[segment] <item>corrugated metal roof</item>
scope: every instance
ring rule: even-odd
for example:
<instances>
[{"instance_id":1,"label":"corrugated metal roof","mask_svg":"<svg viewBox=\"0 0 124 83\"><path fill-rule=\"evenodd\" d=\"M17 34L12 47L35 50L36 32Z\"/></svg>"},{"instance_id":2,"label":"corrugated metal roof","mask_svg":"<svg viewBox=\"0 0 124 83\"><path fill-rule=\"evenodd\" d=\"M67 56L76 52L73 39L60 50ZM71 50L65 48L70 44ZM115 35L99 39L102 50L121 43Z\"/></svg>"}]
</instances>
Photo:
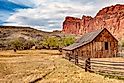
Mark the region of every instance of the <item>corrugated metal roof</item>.
<instances>
[{"instance_id":1,"label":"corrugated metal roof","mask_svg":"<svg viewBox=\"0 0 124 83\"><path fill-rule=\"evenodd\" d=\"M105 28L101 29L88 33L87 33L84 35L78 40L73 44L69 46L62 48L65 50L72 50L84 45L92 41L94 40L92 39L95 39L99 34L100 33L104 30L104 29Z\"/></svg>"}]
</instances>

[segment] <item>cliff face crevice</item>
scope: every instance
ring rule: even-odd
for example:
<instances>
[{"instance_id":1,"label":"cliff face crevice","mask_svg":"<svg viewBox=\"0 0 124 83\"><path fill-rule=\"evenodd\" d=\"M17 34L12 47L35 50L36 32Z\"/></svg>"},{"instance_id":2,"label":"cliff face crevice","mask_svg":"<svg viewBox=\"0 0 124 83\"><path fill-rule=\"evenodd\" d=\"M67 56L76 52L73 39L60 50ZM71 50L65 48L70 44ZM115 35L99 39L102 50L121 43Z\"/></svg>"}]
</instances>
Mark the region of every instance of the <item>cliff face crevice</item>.
<instances>
[{"instance_id":1,"label":"cliff face crevice","mask_svg":"<svg viewBox=\"0 0 124 83\"><path fill-rule=\"evenodd\" d=\"M124 37L124 5L120 5L119 4L112 6L103 8L103 9L98 12L94 18L90 16L84 16L84 14L80 20L80 18L70 17L68 16L66 17L64 22L63 23L63 28L62 32L64 33L71 34L78 34L82 35L88 32L102 28L106 28L118 39L120 39Z\"/></svg>"}]
</instances>

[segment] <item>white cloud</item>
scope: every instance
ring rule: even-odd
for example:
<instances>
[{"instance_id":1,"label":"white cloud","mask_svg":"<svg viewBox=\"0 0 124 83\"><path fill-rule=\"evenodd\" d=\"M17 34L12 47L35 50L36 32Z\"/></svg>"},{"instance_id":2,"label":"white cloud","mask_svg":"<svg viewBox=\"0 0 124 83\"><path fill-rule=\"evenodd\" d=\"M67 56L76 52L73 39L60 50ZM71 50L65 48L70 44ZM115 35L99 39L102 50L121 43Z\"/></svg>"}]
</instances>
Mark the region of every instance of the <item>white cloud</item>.
<instances>
[{"instance_id":1,"label":"white cloud","mask_svg":"<svg viewBox=\"0 0 124 83\"><path fill-rule=\"evenodd\" d=\"M34 7L39 5L46 1L47 0L8 0L8 1L18 4L20 4L28 6L33 6Z\"/></svg>"},{"instance_id":2,"label":"white cloud","mask_svg":"<svg viewBox=\"0 0 124 83\"><path fill-rule=\"evenodd\" d=\"M43 29L41 30L46 30L61 29L62 27L62 23L65 17L68 16L81 17L83 15L88 15L95 16L95 15L98 11L100 9L106 6L114 4L114 5L118 3L124 3L124 1L122 0L103 0L105 1L97 0L92 1L90 0L67 0L69 1L63 0L64 1L56 0L28 0L23 2L18 2L22 0L10 0L12 1L16 2L14 3L28 4L28 1L30 2L29 5L33 5L33 8L25 9L21 9L19 10L14 14L7 19L7 21L8 23L4 25L10 24L9 25L17 24L15 25L25 25L33 27Z\"/></svg>"}]
</instances>

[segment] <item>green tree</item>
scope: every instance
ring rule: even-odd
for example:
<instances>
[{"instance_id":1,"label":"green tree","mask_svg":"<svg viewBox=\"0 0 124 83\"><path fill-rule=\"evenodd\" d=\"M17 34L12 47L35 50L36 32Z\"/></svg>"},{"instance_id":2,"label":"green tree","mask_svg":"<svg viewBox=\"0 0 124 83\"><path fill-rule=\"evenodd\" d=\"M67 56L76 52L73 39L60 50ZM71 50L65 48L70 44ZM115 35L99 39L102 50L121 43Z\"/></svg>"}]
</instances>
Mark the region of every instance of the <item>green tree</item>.
<instances>
[{"instance_id":1,"label":"green tree","mask_svg":"<svg viewBox=\"0 0 124 83\"><path fill-rule=\"evenodd\" d=\"M56 37L47 37L40 43L44 48L53 49L57 49L59 46L59 39Z\"/></svg>"},{"instance_id":2,"label":"green tree","mask_svg":"<svg viewBox=\"0 0 124 83\"><path fill-rule=\"evenodd\" d=\"M50 37L49 39L48 37L49 46L53 48L58 48L59 46L59 39L56 37Z\"/></svg>"},{"instance_id":3,"label":"green tree","mask_svg":"<svg viewBox=\"0 0 124 83\"><path fill-rule=\"evenodd\" d=\"M32 40L26 40L24 44L23 43L24 50L31 49L35 44L36 43Z\"/></svg>"},{"instance_id":4,"label":"green tree","mask_svg":"<svg viewBox=\"0 0 124 83\"><path fill-rule=\"evenodd\" d=\"M15 49L19 50L23 49L23 45L24 41L23 43L20 39L13 39L15 40L11 40L10 43L10 44L14 50Z\"/></svg>"},{"instance_id":5,"label":"green tree","mask_svg":"<svg viewBox=\"0 0 124 83\"><path fill-rule=\"evenodd\" d=\"M122 42L122 47L124 47L124 39Z\"/></svg>"},{"instance_id":6,"label":"green tree","mask_svg":"<svg viewBox=\"0 0 124 83\"><path fill-rule=\"evenodd\" d=\"M74 43L75 41L75 37L71 36L66 36L68 37L64 37L62 40L62 41L64 45L64 46L68 46Z\"/></svg>"},{"instance_id":7,"label":"green tree","mask_svg":"<svg viewBox=\"0 0 124 83\"><path fill-rule=\"evenodd\" d=\"M52 49L58 49L63 47L68 46L74 43L75 39L74 37L69 36L67 37L62 37L64 38L56 37L46 37L42 42L41 40L40 45L42 45L43 48Z\"/></svg>"}]
</instances>

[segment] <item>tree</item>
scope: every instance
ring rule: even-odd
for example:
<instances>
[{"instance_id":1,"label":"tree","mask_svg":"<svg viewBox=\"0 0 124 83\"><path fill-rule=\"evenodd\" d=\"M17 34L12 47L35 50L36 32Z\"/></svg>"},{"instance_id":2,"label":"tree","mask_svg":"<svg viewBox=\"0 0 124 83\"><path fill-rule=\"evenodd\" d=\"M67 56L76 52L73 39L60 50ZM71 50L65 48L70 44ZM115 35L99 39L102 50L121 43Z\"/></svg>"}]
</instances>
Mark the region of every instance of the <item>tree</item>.
<instances>
[{"instance_id":1,"label":"tree","mask_svg":"<svg viewBox=\"0 0 124 83\"><path fill-rule=\"evenodd\" d=\"M67 37L62 37L64 38L58 37L60 38L56 37L48 37L44 38L44 40L40 42L40 46L41 44L43 48L52 49L58 49L62 48L66 46L68 46L74 43L75 39L74 37L69 36Z\"/></svg>"},{"instance_id":2,"label":"tree","mask_svg":"<svg viewBox=\"0 0 124 83\"><path fill-rule=\"evenodd\" d=\"M52 49L57 49L59 46L59 39L56 37L47 37L39 44L42 45L43 48Z\"/></svg>"},{"instance_id":3,"label":"tree","mask_svg":"<svg viewBox=\"0 0 124 83\"><path fill-rule=\"evenodd\" d=\"M124 47L124 39L122 42L122 47Z\"/></svg>"},{"instance_id":4,"label":"tree","mask_svg":"<svg viewBox=\"0 0 124 83\"><path fill-rule=\"evenodd\" d=\"M122 40L118 40L120 41L118 43L119 47L124 47L124 39L120 39Z\"/></svg>"},{"instance_id":5,"label":"tree","mask_svg":"<svg viewBox=\"0 0 124 83\"><path fill-rule=\"evenodd\" d=\"M68 46L74 43L75 41L75 37L71 36L66 36L68 37L65 37L62 39L64 46Z\"/></svg>"},{"instance_id":6,"label":"tree","mask_svg":"<svg viewBox=\"0 0 124 83\"><path fill-rule=\"evenodd\" d=\"M24 44L23 43L24 50L31 49L35 44L36 43L32 40L26 40Z\"/></svg>"},{"instance_id":7,"label":"tree","mask_svg":"<svg viewBox=\"0 0 124 83\"><path fill-rule=\"evenodd\" d=\"M11 45L13 49L17 49L18 50L23 49L23 45L24 41L23 43L22 41L18 39L15 39L10 41L10 45Z\"/></svg>"}]
</instances>

